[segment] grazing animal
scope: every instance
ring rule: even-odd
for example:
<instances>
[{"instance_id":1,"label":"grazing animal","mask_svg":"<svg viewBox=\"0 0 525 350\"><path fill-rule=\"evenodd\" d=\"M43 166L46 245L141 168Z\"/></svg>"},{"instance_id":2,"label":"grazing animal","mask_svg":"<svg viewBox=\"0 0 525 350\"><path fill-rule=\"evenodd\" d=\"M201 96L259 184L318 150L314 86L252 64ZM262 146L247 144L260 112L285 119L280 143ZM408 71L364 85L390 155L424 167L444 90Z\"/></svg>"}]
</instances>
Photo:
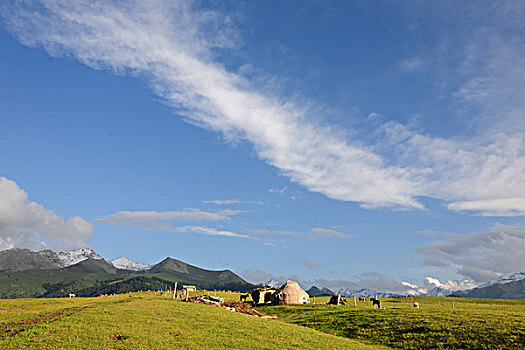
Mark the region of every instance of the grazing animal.
<instances>
[{"instance_id":1,"label":"grazing animal","mask_svg":"<svg viewBox=\"0 0 525 350\"><path fill-rule=\"evenodd\" d=\"M75 297L75 294L71 293L69 293L69 298Z\"/></svg>"},{"instance_id":2,"label":"grazing animal","mask_svg":"<svg viewBox=\"0 0 525 350\"><path fill-rule=\"evenodd\" d=\"M249 295L248 293L244 294L241 294L240 296L240 300L241 302L246 301Z\"/></svg>"},{"instance_id":3,"label":"grazing animal","mask_svg":"<svg viewBox=\"0 0 525 350\"><path fill-rule=\"evenodd\" d=\"M372 301L373 307L374 308L375 308L377 304L378 309L381 309L381 304L380 300L379 300L375 298L373 298L369 299Z\"/></svg>"},{"instance_id":4,"label":"grazing animal","mask_svg":"<svg viewBox=\"0 0 525 350\"><path fill-rule=\"evenodd\" d=\"M366 301L366 298L364 297L359 297L359 301Z\"/></svg>"},{"instance_id":5,"label":"grazing animal","mask_svg":"<svg viewBox=\"0 0 525 350\"><path fill-rule=\"evenodd\" d=\"M419 303L418 302L414 302L413 305L414 308L418 308L419 310Z\"/></svg>"}]
</instances>

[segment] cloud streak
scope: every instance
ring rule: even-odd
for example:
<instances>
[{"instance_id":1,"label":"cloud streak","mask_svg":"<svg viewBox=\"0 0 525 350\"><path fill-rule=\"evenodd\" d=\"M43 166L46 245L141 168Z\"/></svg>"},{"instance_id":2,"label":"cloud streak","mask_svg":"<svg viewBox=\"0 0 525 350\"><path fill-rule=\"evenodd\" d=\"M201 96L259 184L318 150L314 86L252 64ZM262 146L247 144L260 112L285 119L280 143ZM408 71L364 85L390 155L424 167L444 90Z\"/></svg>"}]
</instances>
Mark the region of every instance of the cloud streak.
<instances>
[{"instance_id":1,"label":"cloud streak","mask_svg":"<svg viewBox=\"0 0 525 350\"><path fill-rule=\"evenodd\" d=\"M224 230L216 230L218 229L202 226L185 226L183 227L179 227L172 230L173 232L184 233L193 233L206 235L217 236L221 236L234 238L255 239L255 238L245 235Z\"/></svg>"},{"instance_id":2,"label":"cloud streak","mask_svg":"<svg viewBox=\"0 0 525 350\"><path fill-rule=\"evenodd\" d=\"M328 238L352 238L356 236L354 235L340 232L332 229L320 228L312 228L306 236L306 239L309 240L330 239Z\"/></svg>"},{"instance_id":3,"label":"cloud streak","mask_svg":"<svg viewBox=\"0 0 525 350\"><path fill-rule=\"evenodd\" d=\"M204 200L201 202L208 204L224 205L239 204L251 204L264 205L264 202L260 201L256 201L252 200L250 201L235 199L228 199L224 200Z\"/></svg>"},{"instance_id":4,"label":"cloud streak","mask_svg":"<svg viewBox=\"0 0 525 350\"><path fill-rule=\"evenodd\" d=\"M336 200L360 202L365 207L396 206L422 208L417 196L428 196L450 202L450 210L471 210L472 206L486 215L525 215L525 186L521 185L525 171L525 150L521 105L513 103L516 108L503 111L507 115L521 116L505 118L519 122L519 127L512 129L499 128L497 133L471 140L445 139L415 132L398 123L386 123L375 133L381 136L373 146L358 139L350 139L334 127L316 122L319 108L310 108L288 100L268 96L260 92L241 75L226 70L216 59L218 50L231 47L237 38L224 14L199 8L195 3L183 1L140 1L132 2L92 1L29 0L3 4L2 15L9 28L20 41L28 46L42 48L54 56L71 56L94 69L106 69L119 74L128 74L145 79L159 96L189 123L218 132L230 141L246 140L251 143L258 157L278 169L281 173L310 190ZM484 80L471 74L455 97L467 103L476 103L489 111L492 106L481 106L486 92L496 100L502 84L486 84ZM497 77L499 72L515 72L509 65L493 64L487 73ZM521 75L506 74L516 87L525 80ZM517 49L509 51L509 57L522 52L522 42L518 41ZM419 66L415 60L406 66L411 70ZM502 62L496 58L487 57L490 62ZM525 72L525 65L517 67Z\"/></svg>"},{"instance_id":5,"label":"cloud streak","mask_svg":"<svg viewBox=\"0 0 525 350\"><path fill-rule=\"evenodd\" d=\"M191 211L120 211L114 214L95 219L94 222L98 224L137 227L149 229L170 230L174 221L216 221L229 220L231 216L236 214L240 211L232 210L225 210L212 212L197 210Z\"/></svg>"}]
</instances>

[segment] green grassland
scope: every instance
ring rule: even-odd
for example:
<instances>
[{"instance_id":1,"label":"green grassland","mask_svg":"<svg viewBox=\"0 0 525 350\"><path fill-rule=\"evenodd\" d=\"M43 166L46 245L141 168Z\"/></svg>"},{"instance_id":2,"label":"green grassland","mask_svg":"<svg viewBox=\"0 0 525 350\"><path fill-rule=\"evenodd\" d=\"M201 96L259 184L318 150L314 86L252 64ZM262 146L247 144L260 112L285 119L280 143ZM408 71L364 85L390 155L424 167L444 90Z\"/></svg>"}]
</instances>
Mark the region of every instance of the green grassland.
<instances>
[{"instance_id":1,"label":"green grassland","mask_svg":"<svg viewBox=\"0 0 525 350\"><path fill-rule=\"evenodd\" d=\"M259 307L257 311L279 315L279 321L309 327L326 333L374 344L380 344L395 348L418 349L525 349L525 300L468 299L464 298L420 297L411 299L420 303L420 309L413 308L410 298L380 299L385 308L381 310L372 308L371 302L357 302L357 307L353 307L353 299L348 298L350 306L319 305L328 298L316 298L316 305L294 306Z\"/></svg>"},{"instance_id":2,"label":"green grassland","mask_svg":"<svg viewBox=\"0 0 525 350\"><path fill-rule=\"evenodd\" d=\"M307 328L270 319L264 319L229 311L222 308L171 300L171 295L166 293L144 292L95 298L53 298L0 300L0 349L165 349L170 348L195 349L377 349L382 347L361 344L352 340L323 333ZM224 297L228 300L238 300L239 293L209 292L209 294Z\"/></svg>"},{"instance_id":3,"label":"green grassland","mask_svg":"<svg viewBox=\"0 0 525 350\"><path fill-rule=\"evenodd\" d=\"M152 349L174 348L195 349L376 349L382 348L429 349L525 349L525 300L502 300L430 297L381 299L384 310L373 309L370 302L358 302L355 308L351 299L348 306L323 305L329 298L317 297L315 305L257 307L260 312L278 315L279 319L263 319L210 306L172 300L172 293L142 292L95 298L52 298L0 300L0 349ZM191 293L191 295L207 294L223 298L227 301L239 300L240 293L215 291ZM411 304L419 301L420 309L414 309Z\"/></svg>"}]
</instances>

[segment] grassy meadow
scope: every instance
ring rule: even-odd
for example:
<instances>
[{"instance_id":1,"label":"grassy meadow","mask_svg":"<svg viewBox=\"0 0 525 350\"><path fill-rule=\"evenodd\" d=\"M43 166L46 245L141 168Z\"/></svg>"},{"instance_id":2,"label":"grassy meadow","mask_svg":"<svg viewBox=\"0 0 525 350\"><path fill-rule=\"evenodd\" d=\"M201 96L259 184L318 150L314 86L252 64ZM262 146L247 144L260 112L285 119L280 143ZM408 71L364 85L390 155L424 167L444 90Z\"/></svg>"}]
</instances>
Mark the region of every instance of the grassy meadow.
<instances>
[{"instance_id":1,"label":"grassy meadow","mask_svg":"<svg viewBox=\"0 0 525 350\"><path fill-rule=\"evenodd\" d=\"M352 340L323 333L307 328L270 319L263 319L210 306L172 300L168 295L151 292L144 292L95 298L70 298L12 299L0 300L0 349L165 349L169 348L194 349L377 349L382 347L361 344ZM228 300L238 300L239 294L231 293L211 292L210 294L224 297Z\"/></svg>"},{"instance_id":2,"label":"grassy meadow","mask_svg":"<svg viewBox=\"0 0 525 350\"><path fill-rule=\"evenodd\" d=\"M358 302L355 308L351 298L348 306L323 305L329 298L315 298L316 305L257 307L259 312L278 315L278 319L263 319L210 306L171 300L171 293L142 292L95 298L65 298L9 299L0 300L0 349L153 349L173 348L196 349L369 349L392 348L419 349L525 349L525 300L501 300L427 297L390 299L381 299L384 310L373 309L370 302ZM228 301L239 300L239 293L221 292L198 292L191 295L208 294L224 298ZM412 302L420 303L420 309L413 309Z\"/></svg>"},{"instance_id":3,"label":"grassy meadow","mask_svg":"<svg viewBox=\"0 0 525 350\"><path fill-rule=\"evenodd\" d=\"M357 307L353 307L353 299L349 298L350 306L339 306L321 305L329 298L316 298L316 305L263 307L258 308L259 312L277 314L279 321L308 327L326 333L374 344L381 344L392 348L418 349L525 349L525 300L506 300L427 297L416 297L411 300L420 304L420 309L414 309L410 298L388 298L380 299L385 309L379 310L373 309L370 302L357 302Z\"/></svg>"}]
</instances>

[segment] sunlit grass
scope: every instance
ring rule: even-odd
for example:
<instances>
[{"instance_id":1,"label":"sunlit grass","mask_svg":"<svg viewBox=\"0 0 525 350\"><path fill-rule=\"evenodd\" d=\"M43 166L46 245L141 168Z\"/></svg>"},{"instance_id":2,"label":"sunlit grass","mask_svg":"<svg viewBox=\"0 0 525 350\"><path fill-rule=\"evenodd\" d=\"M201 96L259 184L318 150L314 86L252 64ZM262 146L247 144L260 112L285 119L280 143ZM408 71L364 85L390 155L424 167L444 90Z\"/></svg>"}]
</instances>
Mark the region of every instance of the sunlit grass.
<instances>
[{"instance_id":1,"label":"sunlit grass","mask_svg":"<svg viewBox=\"0 0 525 350\"><path fill-rule=\"evenodd\" d=\"M382 299L385 310L373 309L370 302L357 302L357 307L353 307L353 299L349 298L350 306L339 306L319 305L264 307L258 308L259 311L278 315L280 321L306 326L327 333L376 344L381 344L393 347L413 349L430 348L438 349L442 348L455 349L465 348L474 349L525 349L525 301L428 297L416 298ZM420 308L416 309L412 307L414 301L419 302Z\"/></svg>"},{"instance_id":2,"label":"sunlit grass","mask_svg":"<svg viewBox=\"0 0 525 350\"><path fill-rule=\"evenodd\" d=\"M258 318L206 305L174 301L168 293L143 292L96 298L32 299L0 300L0 313L0 349L38 348L43 349L163 349L170 348L193 349L345 349L365 349L378 347L363 345L351 340L321 333L314 330L273 320ZM228 300L238 300L239 293L212 292L206 293L224 297Z\"/></svg>"}]
</instances>

